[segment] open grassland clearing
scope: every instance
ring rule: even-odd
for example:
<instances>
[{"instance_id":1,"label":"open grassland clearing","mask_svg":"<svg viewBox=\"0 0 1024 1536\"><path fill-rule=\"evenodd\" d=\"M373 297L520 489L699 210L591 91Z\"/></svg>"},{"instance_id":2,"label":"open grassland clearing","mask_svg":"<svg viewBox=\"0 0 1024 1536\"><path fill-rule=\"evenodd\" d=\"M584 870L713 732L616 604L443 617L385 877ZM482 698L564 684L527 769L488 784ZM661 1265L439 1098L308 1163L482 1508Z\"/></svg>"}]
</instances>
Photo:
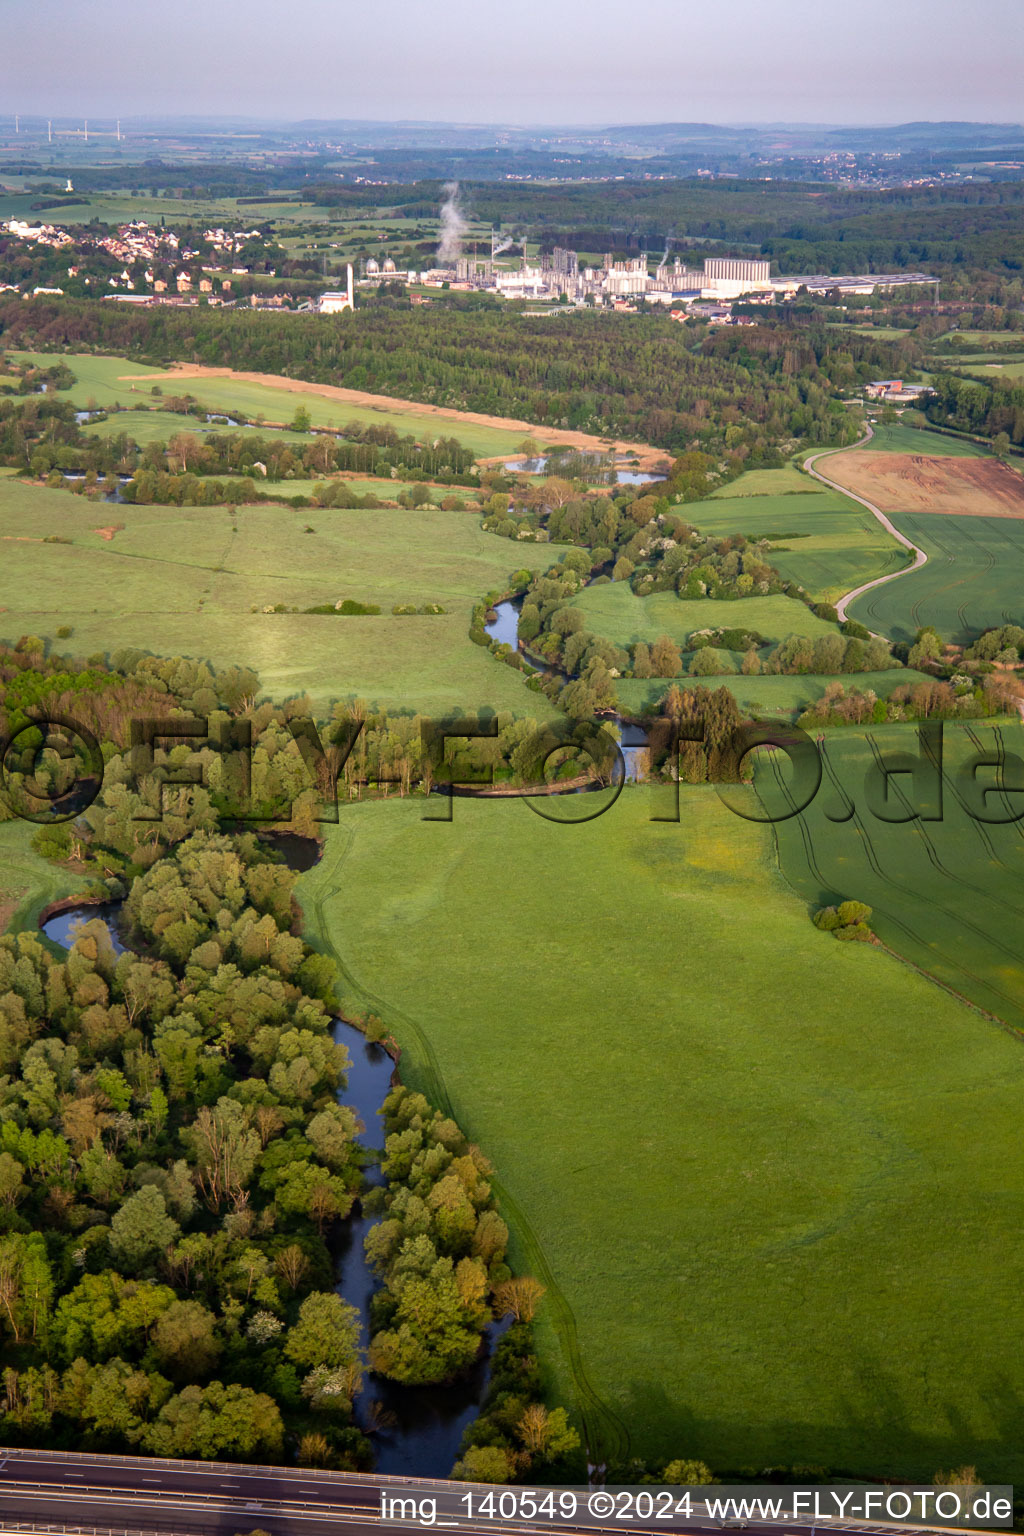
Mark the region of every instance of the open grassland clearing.
<instances>
[{"instance_id":1,"label":"open grassland clearing","mask_svg":"<svg viewBox=\"0 0 1024 1536\"><path fill-rule=\"evenodd\" d=\"M182 432L205 436L213 434L260 434L260 428L231 427L216 421L209 423L200 417L159 410L129 410L111 413L106 419L83 423L83 432L98 437L107 437L125 433L142 447L154 442L166 443L174 436ZM274 429L272 436L307 445L311 440L309 434L293 432L283 429Z\"/></svg>"},{"instance_id":2,"label":"open grassland clearing","mask_svg":"<svg viewBox=\"0 0 1024 1536\"><path fill-rule=\"evenodd\" d=\"M53 392L83 409L91 404L104 409L116 403L130 407L132 392L149 396L155 384L167 395L193 395L210 413L235 414L289 424L299 409L306 409L312 426L340 429L351 422L364 426L392 426L398 433L429 441L441 436L454 436L482 457L515 456L524 438L536 432L525 423L494 424L474 414L444 411L356 391L337 389L274 376L232 374L227 370L178 367L171 371L147 367L134 360L85 354L33 353L21 351L10 353L13 358L44 368L63 361L76 376L71 389ZM545 443L586 435L553 432L545 434ZM116 430L109 422L97 424L101 433ZM177 429L198 430L202 423L193 428L184 419ZM587 437L586 446L599 447L598 440Z\"/></svg>"},{"instance_id":3,"label":"open grassland clearing","mask_svg":"<svg viewBox=\"0 0 1024 1536\"><path fill-rule=\"evenodd\" d=\"M258 477L256 481L259 490L276 497L312 496L322 492L336 481L341 481L359 496L373 495L383 502L394 503L401 494L409 491L415 482L342 474L320 479L298 478L273 481ZM449 496L465 501L477 498L480 493L473 488L427 483L432 504L437 505ZM226 476L204 476L203 478L224 480Z\"/></svg>"},{"instance_id":4,"label":"open grassland clearing","mask_svg":"<svg viewBox=\"0 0 1024 1536\"><path fill-rule=\"evenodd\" d=\"M1024 476L994 458L972 459L889 453L875 454L857 449L828 456L822 472L853 492L864 497L887 513L908 513L951 514L961 516L1024 518Z\"/></svg>"},{"instance_id":5,"label":"open grassland clearing","mask_svg":"<svg viewBox=\"0 0 1024 1536\"><path fill-rule=\"evenodd\" d=\"M987 456L985 449L980 445L923 427L914 427L901 423L875 424L872 438L856 450L866 454L879 452L944 457L983 458ZM828 465L836 462L831 456L824 463L822 471L831 475Z\"/></svg>"},{"instance_id":6,"label":"open grassland clearing","mask_svg":"<svg viewBox=\"0 0 1024 1536\"><path fill-rule=\"evenodd\" d=\"M990 377L999 377L1014 380L1024 379L1024 359L1019 358L1000 362L992 362L984 364L972 363L967 371L973 376Z\"/></svg>"},{"instance_id":7,"label":"open grassland clearing","mask_svg":"<svg viewBox=\"0 0 1024 1536\"><path fill-rule=\"evenodd\" d=\"M793 633L814 638L837 631L835 625L816 616L804 603L779 595L737 599L681 599L672 592L658 592L639 598L624 581L586 587L572 602L584 612L588 629L620 646L653 641L666 634L680 644L691 633L699 629L739 628L757 632L767 639L778 640Z\"/></svg>"},{"instance_id":8,"label":"open grassland clearing","mask_svg":"<svg viewBox=\"0 0 1024 1536\"><path fill-rule=\"evenodd\" d=\"M686 679L618 679L614 686L622 714L633 716L654 712L670 687L702 686L713 689L723 685L732 693L745 716L794 719L810 705L824 696L827 686L837 681L834 676L814 675L774 675L744 676L739 671L741 657L732 655L737 674ZM926 675L913 669L895 668L886 671L846 674L839 679L847 689L854 688L886 698L896 686L926 682Z\"/></svg>"},{"instance_id":9,"label":"open grassland clearing","mask_svg":"<svg viewBox=\"0 0 1024 1536\"><path fill-rule=\"evenodd\" d=\"M203 225L219 224L236 229L248 229L271 222L293 222L317 216L317 205L311 202L291 201L242 201L232 198L161 197L116 190L89 194L72 194L66 203L54 203L41 210L31 205L40 201L38 192L18 191L0 195L0 219L21 218L31 222L43 221L68 227L87 225L94 220L107 225L117 225L136 220L158 225L163 217L171 228L192 220Z\"/></svg>"},{"instance_id":10,"label":"open grassland clearing","mask_svg":"<svg viewBox=\"0 0 1024 1536\"><path fill-rule=\"evenodd\" d=\"M46 906L76 892L88 883L88 879L67 868L53 864L36 853L31 846L31 839L39 829L34 823L19 819L0 823L0 932L35 932L39 916Z\"/></svg>"},{"instance_id":11,"label":"open grassland clearing","mask_svg":"<svg viewBox=\"0 0 1024 1536\"><path fill-rule=\"evenodd\" d=\"M709 499L713 501L725 499L730 501L755 497L815 493L816 486L793 462L781 468L750 470L712 492Z\"/></svg>"},{"instance_id":12,"label":"open grassland clearing","mask_svg":"<svg viewBox=\"0 0 1024 1536\"><path fill-rule=\"evenodd\" d=\"M705 502L687 504L682 514L703 532L720 538L737 532L752 540L768 539L773 542L767 558L783 576L800 584L817 600L831 601L854 587L905 563L899 546L867 509L794 469L755 472L735 482L736 495L717 494ZM747 490L748 480L764 488L754 495ZM781 478L774 486L769 477L777 475Z\"/></svg>"},{"instance_id":13,"label":"open grassland clearing","mask_svg":"<svg viewBox=\"0 0 1024 1536\"><path fill-rule=\"evenodd\" d=\"M304 405L315 425L340 426L351 420L380 423L390 417L397 431L424 436L455 436L482 456L515 456L524 437L543 437L543 442L603 453L611 448L623 453L636 453L638 469L658 468L669 463L666 453L645 443L597 438L591 434L559 428L537 427L523 421L480 413L426 405L334 385L317 384L280 375L270 375L180 363L162 376L162 387L176 391L188 381L188 390L206 403L212 400L228 411L232 405L252 417L261 412L270 420L290 420L297 408Z\"/></svg>"},{"instance_id":14,"label":"open grassland clearing","mask_svg":"<svg viewBox=\"0 0 1024 1536\"><path fill-rule=\"evenodd\" d=\"M0 635L15 640L24 632L53 636L59 625L73 625L72 650L83 655L130 646L158 653L201 656L223 666L241 664L256 668L267 691L280 699L307 690L318 704L353 695L391 707L437 713L483 706L546 715L552 707L524 689L522 679L467 638L472 607L487 590L503 588L523 551L480 530L478 518L438 509L395 511L301 510L272 504L233 509L112 505L6 479L0 480ZM263 613L265 606L308 607L347 598L380 605L379 617ZM440 616L393 616L392 605L441 602L448 611ZM112 539L103 539L100 527L123 524ZM43 543L49 535L71 542Z\"/></svg>"},{"instance_id":15,"label":"open grassland clearing","mask_svg":"<svg viewBox=\"0 0 1024 1536\"><path fill-rule=\"evenodd\" d=\"M1020 622L1024 615L1024 520L1005 517L963 517L921 514L892 516L893 524L929 556L926 564L856 599L849 607L850 617L893 640L911 641L920 627L933 624L944 640L965 645L986 628Z\"/></svg>"},{"instance_id":16,"label":"open grassland clearing","mask_svg":"<svg viewBox=\"0 0 1024 1536\"><path fill-rule=\"evenodd\" d=\"M914 733L900 727L837 730L827 734L824 752L825 769L820 790L810 806L798 816L775 826L783 872L803 897L815 907L850 898L866 901L874 910L872 926L886 944L985 1010L1024 1031L1024 947L1021 936L1024 913L1024 829L1019 821L989 825L969 815L958 771L981 751L1023 752L1024 732L1018 722L969 725L946 723L943 733L941 819L886 823L872 814L866 803L865 778L876 762L890 754L918 750ZM892 783L897 811L938 810L938 794L930 788L927 796L903 773ZM777 764L761 762L756 781L768 806L782 803L777 791ZM985 800L986 815L1011 817L1021 812L1009 796L992 793ZM996 770L991 767L977 771L979 786L996 786ZM936 770L928 784L939 783Z\"/></svg>"},{"instance_id":17,"label":"open grassland clearing","mask_svg":"<svg viewBox=\"0 0 1024 1536\"><path fill-rule=\"evenodd\" d=\"M163 371L115 357L57 352L33 352L13 350L8 354L14 361L45 369L60 363L66 365L75 376L75 383L68 389L51 391L56 398L68 400L78 408L106 408L115 404L130 405L133 390L136 395L148 393L152 385L161 379ZM131 380L123 378L128 371L134 375ZM170 393L187 393L173 389Z\"/></svg>"},{"instance_id":18,"label":"open grassland clearing","mask_svg":"<svg viewBox=\"0 0 1024 1536\"><path fill-rule=\"evenodd\" d=\"M570 1404L595 1392L605 1410L583 1403L601 1448L665 1459L683 1450L721 1470L810 1462L861 1475L931 1479L937 1466L996 1465L1007 1478L1024 1472L1016 1408L1024 1388L1024 1264L1017 1239L1024 1212L1024 1166L1017 1152L1024 1097L1024 1047L908 968L869 945L841 945L811 925L806 904L780 880L768 831L727 811L711 788L683 790L680 826L651 822L657 792L634 788L596 822L553 826L517 802L456 802L451 826L424 824L422 800L350 806L327 832L325 857L297 886L308 936L339 957L347 1006L380 1013L402 1047L402 1077L447 1107L496 1166L498 1199L513 1228L515 1262L549 1286L538 1324L542 1364Z\"/></svg>"}]
</instances>

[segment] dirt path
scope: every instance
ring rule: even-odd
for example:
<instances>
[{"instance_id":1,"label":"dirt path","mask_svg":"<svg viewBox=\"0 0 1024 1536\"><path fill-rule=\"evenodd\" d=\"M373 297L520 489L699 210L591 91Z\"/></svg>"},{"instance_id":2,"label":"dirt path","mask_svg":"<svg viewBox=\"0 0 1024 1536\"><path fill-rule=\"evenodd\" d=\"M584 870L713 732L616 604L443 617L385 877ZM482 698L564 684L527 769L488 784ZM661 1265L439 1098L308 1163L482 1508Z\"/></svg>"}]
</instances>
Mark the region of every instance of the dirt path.
<instances>
[{"instance_id":1,"label":"dirt path","mask_svg":"<svg viewBox=\"0 0 1024 1536\"><path fill-rule=\"evenodd\" d=\"M302 394L312 394L351 405L386 410L392 413L437 417L439 421L461 422L523 434L545 444L557 444L600 452L636 453L641 470L658 468L670 462L670 455L648 444L600 438L583 432L544 427L520 420L443 407L370 393L365 391L221 367L175 363L164 374L120 375L119 379L127 381L173 382L185 379L226 378Z\"/></svg>"},{"instance_id":2,"label":"dirt path","mask_svg":"<svg viewBox=\"0 0 1024 1536\"><path fill-rule=\"evenodd\" d=\"M872 502L852 491L846 486L829 478L814 468L816 462L832 455L853 450L840 449L813 455L804 460L804 468L817 480L864 506L903 547L915 554L912 564L898 571L889 573L859 586L842 596L835 605L840 621L846 621L848 604L865 592L899 578L920 567L927 562L927 554L897 530L884 512ZM853 448L860 448L873 437L873 429L867 424L864 436Z\"/></svg>"}]
</instances>

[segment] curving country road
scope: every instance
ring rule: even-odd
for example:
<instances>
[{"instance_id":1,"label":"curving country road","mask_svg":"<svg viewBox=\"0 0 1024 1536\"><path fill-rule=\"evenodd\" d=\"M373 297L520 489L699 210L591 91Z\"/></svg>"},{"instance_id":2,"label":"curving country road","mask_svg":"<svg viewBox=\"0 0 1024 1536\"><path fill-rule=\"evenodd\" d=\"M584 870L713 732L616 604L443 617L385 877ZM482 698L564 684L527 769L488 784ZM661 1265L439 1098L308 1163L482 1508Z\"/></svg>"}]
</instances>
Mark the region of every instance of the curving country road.
<instances>
[{"instance_id":1,"label":"curving country road","mask_svg":"<svg viewBox=\"0 0 1024 1536\"><path fill-rule=\"evenodd\" d=\"M814 466L820 460L838 452L847 452L849 448L840 448L814 454L804 461L804 467L811 476L866 508L898 543L914 554L913 563L905 568L874 579L857 587L838 599L835 605L840 621L846 620L848 605L856 598L868 591L897 579L923 566L928 561L926 553L898 530L884 512L873 503L819 472ZM853 447L869 442L874 436L872 427L868 424L863 437Z\"/></svg>"}]
</instances>

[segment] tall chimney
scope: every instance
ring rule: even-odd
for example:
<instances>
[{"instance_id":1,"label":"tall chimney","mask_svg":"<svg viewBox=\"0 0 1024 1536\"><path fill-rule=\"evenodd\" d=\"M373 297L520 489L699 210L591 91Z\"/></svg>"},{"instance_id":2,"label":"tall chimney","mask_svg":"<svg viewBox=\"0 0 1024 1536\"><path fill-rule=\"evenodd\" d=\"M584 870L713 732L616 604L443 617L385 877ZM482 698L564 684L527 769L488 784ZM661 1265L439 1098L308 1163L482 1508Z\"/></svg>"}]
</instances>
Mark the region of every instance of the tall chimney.
<instances>
[{"instance_id":1,"label":"tall chimney","mask_svg":"<svg viewBox=\"0 0 1024 1536\"><path fill-rule=\"evenodd\" d=\"M351 263L347 263L347 294L349 306L353 308L353 268Z\"/></svg>"}]
</instances>

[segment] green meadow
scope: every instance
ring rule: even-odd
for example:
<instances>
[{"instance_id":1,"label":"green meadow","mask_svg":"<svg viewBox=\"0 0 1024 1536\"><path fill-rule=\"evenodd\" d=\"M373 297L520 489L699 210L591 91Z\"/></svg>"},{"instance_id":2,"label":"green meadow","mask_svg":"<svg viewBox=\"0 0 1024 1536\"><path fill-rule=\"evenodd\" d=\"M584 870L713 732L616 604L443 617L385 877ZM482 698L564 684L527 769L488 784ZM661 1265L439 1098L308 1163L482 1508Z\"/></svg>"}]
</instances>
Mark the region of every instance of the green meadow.
<instances>
[{"instance_id":1,"label":"green meadow","mask_svg":"<svg viewBox=\"0 0 1024 1536\"><path fill-rule=\"evenodd\" d=\"M779 640L793 633L813 638L835 632L836 626L817 617L804 603L780 595L735 599L681 599L671 592L658 592L639 598L624 581L586 587L573 601L584 612L588 629L622 647L640 641L650 642L665 634L681 643L693 631L710 628L743 628L761 633L766 639Z\"/></svg>"},{"instance_id":2,"label":"green meadow","mask_svg":"<svg viewBox=\"0 0 1024 1536\"><path fill-rule=\"evenodd\" d=\"M516 454L527 432L487 426L421 411L355 405L311 392L301 392L224 377L190 378L148 366L131 359L81 354L64 354L11 351L10 357L44 367L63 361L75 375L74 387L54 393L84 409L89 403L105 409L115 403L130 407L133 394L150 397L154 383L168 395L193 395L208 411L233 416L237 411L248 418L264 417L267 421L289 423L300 408L307 410L312 426L340 428L352 422L362 425L393 426L398 433L428 440L452 435L482 457ZM115 430L104 423L100 430Z\"/></svg>"},{"instance_id":3,"label":"green meadow","mask_svg":"<svg viewBox=\"0 0 1024 1536\"><path fill-rule=\"evenodd\" d=\"M819 792L804 813L775 827L782 868L793 887L814 906L851 898L866 901L874 910L873 926L882 941L985 1010L1024 1031L1024 966L1020 938L1024 907L1024 841L1018 796L988 794L984 814L1004 822L975 820L960 771L981 753L1024 751L1024 730L1019 722L946 724L943 733L941 820L880 821L867 802L866 776L880 757L919 750L914 732L896 727L828 732L825 749L826 769ZM894 780L895 814L908 815L922 808L931 816L939 810L937 768L918 802L909 774ZM760 765L757 780L767 805L774 805L776 765ZM995 767L976 771L980 787L997 785Z\"/></svg>"},{"instance_id":4,"label":"green meadow","mask_svg":"<svg viewBox=\"0 0 1024 1536\"><path fill-rule=\"evenodd\" d=\"M894 640L912 640L918 628L931 623L945 640L966 643L987 627L1020 622L1024 615L1024 596L1020 576L1024 554L1024 523L1014 518L961 517L953 515L920 513L892 515L894 525L928 554L928 563L894 581L861 596L850 605L849 617Z\"/></svg>"},{"instance_id":5,"label":"green meadow","mask_svg":"<svg viewBox=\"0 0 1024 1536\"><path fill-rule=\"evenodd\" d=\"M472 607L487 590L503 588L524 551L481 531L478 517L429 507L416 512L294 509L273 504L230 509L113 505L4 478L0 480L0 636L14 640L24 632L53 637L58 625L71 624L74 638L62 647L82 656L129 645L162 654L201 656L219 665L242 664L256 668L268 693L280 699L306 690L318 704L353 695L388 707L433 712L487 707L546 715L551 706L525 691L521 677L467 638ZM352 617L262 612L275 604L304 608L345 598L381 605L381 615ZM441 602L448 611L440 616L392 616L393 604ZM112 540L103 539L97 529L122 524ZM49 535L71 542L44 543Z\"/></svg>"},{"instance_id":6,"label":"green meadow","mask_svg":"<svg viewBox=\"0 0 1024 1536\"><path fill-rule=\"evenodd\" d=\"M735 674L700 678L691 681L713 689L722 686L732 692L743 712L753 716L793 719L823 696L828 685L837 681L836 677L820 675L781 675L743 676L739 670L742 657L733 654ZM653 712L671 686L686 687L687 679L631 679L616 679L615 689L620 708L624 714L632 716ZM890 670L846 675L839 679L845 687L874 692L878 697L886 697L898 686L926 681L925 675L913 669L895 668Z\"/></svg>"},{"instance_id":7,"label":"green meadow","mask_svg":"<svg viewBox=\"0 0 1024 1536\"><path fill-rule=\"evenodd\" d=\"M709 500L686 506L684 516L705 534L721 537L738 532L752 540L767 538L773 542L768 558L783 576L802 585L816 600L832 601L856 586L903 564L901 549L866 508L812 480L810 476L791 466L784 469L752 471L714 494Z\"/></svg>"},{"instance_id":8,"label":"green meadow","mask_svg":"<svg viewBox=\"0 0 1024 1536\"><path fill-rule=\"evenodd\" d=\"M515 454L526 433L502 428L494 428L430 413L351 404L311 392L300 392L223 377L189 378L167 375L160 382L166 392L191 393L210 410L232 414L236 410L253 419L261 415L268 421L289 423L300 408L307 410L313 427L342 427L353 421L362 425L392 425L398 433L426 440L452 435L482 457ZM134 365L121 364L123 371L135 371Z\"/></svg>"},{"instance_id":9,"label":"green meadow","mask_svg":"<svg viewBox=\"0 0 1024 1536\"><path fill-rule=\"evenodd\" d=\"M985 377L997 377L1008 378L1016 381L1024 377L1024 359L1019 358L1000 362L992 362L985 364L972 363L969 369L970 374Z\"/></svg>"},{"instance_id":10,"label":"green meadow","mask_svg":"<svg viewBox=\"0 0 1024 1536\"><path fill-rule=\"evenodd\" d=\"M113 436L124 432L143 447L152 442L166 443L176 433L187 432L202 436L214 434L259 433L259 428L230 427L218 422L208 423L200 418L157 409L129 409L111 413L106 419L82 423L82 431L97 437ZM291 432L286 429L273 429L271 435L304 445L310 442L309 434Z\"/></svg>"},{"instance_id":11,"label":"green meadow","mask_svg":"<svg viewBox=\"0 0 1024 1536\"><path fill-rule=\"evenodd\" d=\"M36 932L40 913L51 903L74 893L88 883L87 879L38 855L31 847L31 839L38 829L35 824L22 820L0 821L0 932Z\"/></svg>"},{"instance_id":12,"label":"green meadow","mask_svg":"<svg viewBox=\"0 0 1024 1536\"><path fill-rule=\"evenodd\" d=\"M721 1473L800 1463L842 1468L844 1475L931 1480L938 1468L970 1464L1012 1479L1024 1473L1016 1408L1024 1388L1024 1276L1018 1256L1024 1193L1018 1133L1024 1104L1024 1048L905 964L868 945L841 945L811 925L807 897L780 878L769 832L725 808L711 788L684 791L679 825L651 821L656 790L626 789L608 814L582 825L553 825L518 802L455 802L452 824L425 821L423 799L350 806L327 832L324 858L297 886L308 935L339 959L347 1007L380 1013L402 1047L401 1075L450 1111L494 1163L501 1208L512 1226L515 1263L548 1286L538 1325L542 1366L601 1454L702 1457ZM859 865L839 885L860 896Z\"/></svg>"},{"instance_id":13,"label":"green meadow","mask_svg":"<svg viewBox=\"0 0 1024 1536\"><path fill-rule=\"evenodd\" d=\"M69 389L53 391L57 398L69 400L80 409L90 407L107 408L115 404L130 405L132 394L148 395L152 383L162 379L163 370L127 359L89 354L11 350L8 355L15 361L45 368L61 363L67 366L75 376L75 383ZM185 394L190 388L183 382L181 386L167 387L167 392ZM129 379L124 375L140 375L144 377Z\"/></svg>"},{"instance_id":14,"label":"green meadow","mask_svg":"<svg viewBox=\"0 0 1024 1536\"><path fill-rule=\"evenodd\" d=\"M859 445L863 451L879 451L930 456L987 457L987 450L980 445L935 431L907 426L901 423L875 425L873 437L866 443ZM823 473L828 474L828 465L826 459L819 467Z\"/></svg>"}]
</instances>

